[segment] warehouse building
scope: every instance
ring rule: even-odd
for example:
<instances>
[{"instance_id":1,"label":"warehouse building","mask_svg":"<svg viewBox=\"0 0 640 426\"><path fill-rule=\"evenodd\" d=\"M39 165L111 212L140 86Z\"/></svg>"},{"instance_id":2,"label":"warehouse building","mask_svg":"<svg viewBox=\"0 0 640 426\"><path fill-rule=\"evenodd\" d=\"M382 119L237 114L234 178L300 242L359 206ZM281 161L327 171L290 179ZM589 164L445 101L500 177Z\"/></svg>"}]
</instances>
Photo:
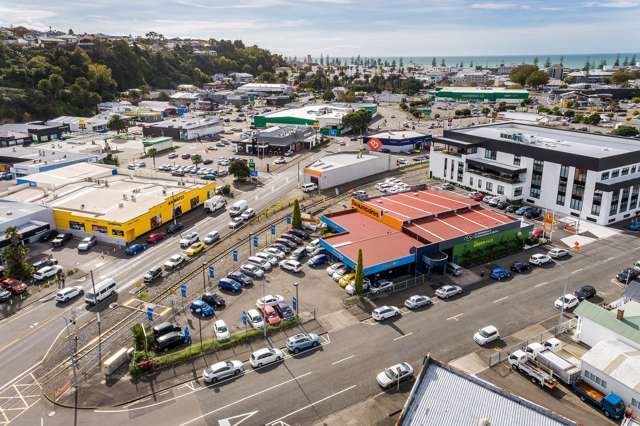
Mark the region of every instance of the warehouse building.
<instances>
[{"instance_id":1,"label":"warehouse building","mask_svg":"<svg viewBox=\"0 0 640 426\"><path fill-rule=\"evenodd\" d=\"M70 132L76 132L86 130L96 132L104 131L108 129L108 114L106 115L97 115L93 117L63 116L58 117L47 121L46 124L52 126L66 127Z\"/></svg>"},{"instance_id":2,"label":"warehouse building","mask_svg":"<svg viewBox=\"0 0 640 426\"><path fill-rule=\"evenodd\" d=\"M305 126L273 126L263 130L257 130L245 132L240 136L240 140L233 142L236 146L236 152L240 152L258 155L281 155L288 151L295 152L305 148L311 148L315 146L316 136L316 132L312 128Z\"/></svg>"},{"instance_id":3,"label":"warehouse building","mask_svg":"<svg viewBox=\"0 0 640 426\"><path fill-rule=\"evenodd\" d=\"M529 94L527 90L492 88L462 87L444 87L440 88L436 88L434 93L436 100L471 101L506 102L508 103L513 102L519 103L529 98Z\"/></svg>"},{"instance_id":4,"label":"warehouse building","mask_svg":"<svg viewBox=\"0 0 640 426\"><path fill-rule=\"evenodd\" d=\"M63 133L68 130L66 126L52 125L46 125L42 122L32 122L30 123L0 124L0 147L12 146L21 144L38 143L62 139Z\"/></svg>"},{"instance_id":5,"label":"warehouse building","mask_svg":"<svg viewBox=\"0 0 640 426\"><path fill-rule=\"evenodd\" d=\"M166 150L173 149L174 146L172 137L160 137L156 138L148 139L142 141L144 153L147 154L149 149L155 149L158 153Z\"/></svg>"},{"instance_id":6,"label":"warehouse building","mask_svg":"<svg viewBox=\"0 0 640 426\"><path fill-rule=\"evenodd\" d=\"M303 173L303 179L304 183L314 183L321 189L327 189L390 170L391 168L391 158L387 155L374 153L364 154L357 152L340 152L342 153L330 154L312 163L304 168Z\"/></svg>"},{"instance_id":7,"label":"warehouse building","mask_svg":"<svg viewBox=\"0 0 640 426\"><path fill-rule=\"evenodd\" d=\"M143 135L146 137L170 137L174 139L187 141L203 137L209 137L214 136L222 132L223 128L221 120L217 117L209 117L205 118L181 119L166 120L157 123L149 124L143 126Z\"/></svg>"},{"instance_id":8,"label":"warehouse building","mask_svg":"<svg viewBox=\"0 0 640 426\"><path fill-rule=\"evenodd\" d=\"M30 185L25 190L12 194L10 198L39 203L48 207L53 211L54 222L57 229L71 232L79 236L95 235L99 240L108 243L123 246L140 236L196 208L213 195L215 188L215 183L202 184L183 180L157 179L118 174L117 169L101 165L89 164L78 164L29 176L26 182Z\"/></svg>"},{"instance_id":9,"label":"warehouse building","mask_svg":"<svg viewBox=\"0 0 640 426\"><path fill-rule=\"evenodd\" d=\"M371 148L382 152L401 153L409 153L416 149L427 149L432 138L431 135L425 135L421 133L413 131L397 130L390 130L363 137L363 142L371 147L380 147L376 149Z\"/></svg>"},{"instance_id":10,"label":"warehouse building","mask_svg":"<svg viewBox=\"0 0 640 426\"><path fill-rule=\"evenodd\" d=\"M436 268L442 269L448 261L463 265L499 251L511 253L521 248L523 240L527 238L532 227L512 218L482 207L479 202L437 190L415 188L409 192L371 198L367 200L351 199L351 209L322 216L321 220L335 233L322 239L321 244L331 255L355 269L359 250L363 250L364 276L386 273L430 272Z\"/></svg>"},{"instance_id":11,"label":"warehouse building","mask_svg":"<svg viewBox=\"0 0 640 426\"><path fill-rule=\"evenodd\" d=\"M640 189L640 145L632 139L600 134L595 134L510 122L444 131L443 137L435 137L431 146L429 172L432 177L448 181L489 194L504 196L510 200L521 200L558 213L605 225L636 216L640 211L638 196Z\"/></svg>"},{"instance_id":12,"label":"warehouse building","mask_svg":"<svg viewBox=\"0 0 640 426\"><path fill-rule=\"evenodd\" d=\"M284 84L256 83L248 83L240 86L236 89L237 93L260 96L281 95L290 95L293 91L292 86Z\"/></svg>"},{"instance_id":13,"label":"warehouse building","mask_svg":"<svg viewBox=\"0 0 640 426\"><path fill-rule=\"evenodd\" d=\"M8 166L11 173L17 178L51 170L70 165L80 163L93 163L97 162L105 156L99 145L87 147L80 145L76 146L69 143L69 141L58 141L49 143L25 146L15 146L4 148L0 148L0 164Z\"/></svg>"},{"instance_id":14,"label":"warehouse building","mask_svg":"<svg viewBox=\"0 0 640 426\"><path fill-rule=\"evenodd\" d=\"M37 241L41 234L54 227L53 213L49 207L37 204L25 203L0 199L0 248L6 246L9 242L6 238L6 229L14 226L18 231L25 243L33 242Z\"/></svg>"}]
</instances>

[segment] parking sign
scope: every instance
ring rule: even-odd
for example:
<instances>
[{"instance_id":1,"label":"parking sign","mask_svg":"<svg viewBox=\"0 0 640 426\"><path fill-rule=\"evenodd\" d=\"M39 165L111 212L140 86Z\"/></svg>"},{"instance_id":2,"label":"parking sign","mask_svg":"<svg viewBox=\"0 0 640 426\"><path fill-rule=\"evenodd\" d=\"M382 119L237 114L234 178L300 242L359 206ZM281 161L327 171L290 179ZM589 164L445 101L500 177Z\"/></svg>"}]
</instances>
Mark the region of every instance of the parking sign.
<instances>
[{"instance_id":1,"label":"parking sign","mask_svg":"<svg viewBox=\"0 0 640 426\"><path fill-rule=\"evenodd\" d=\"M253 239L253 246L257 248L259 244L259 240L258 236L254 236Z\"/></svg>"},{"instance_id":2,"label":"parking sign","mask_svg":"<svg viewBox=\"0 0 640 426\"><path fill-rule=\"evenodd\" d=\"M292 306L295 311L297 311L297 299L294 295L292 298Z\"/></svg>"},{"instance_id":3,"label":"parking sign","mask_svg":"<svg viewBox=\"0 0 640 426\"><path fill-rule=\"evenodd\" d=\"M182 298L186 298L187 296L187 286L186 284L182 284L180 287L181 293Z\"/></svg>"},{"instance_id":4,"label":"parking sign","mask_svg":"<svg viewBox=\"0 0 640 426\"><path fill-rule=\"evenodd\" d=\"M287 219L287 224L291 224L292 223L292 219L291 215L287 215L286 221Z\"/></svg>"},{"instance_id":5,"label":"parking sign","mask_svg":"<svg viewBox=\"0 0 640 426\"><path fill-rule=\"evenodd\" d=\"M211 265L213 266L209 266L208 269L209 277L212 279L216 278L215 277L215 266Z\"/></svg>"},{"instance_id":6,"label":"parking sign","mask_svg":"<svg viewBox=\"0 0 640 426\"><path fill-rule=\"evenodd\" d=\"M277 225L273 224L271 226L271 234L274 235L276 234L276 226Z\"/></svg>"},{"instance_id":7,"label":"parking sign","mask_svg":"<svg viewBox=\"0 0 640 426\"><path fill-rule=\"evenodd\" d=\"M233 251L232 249L232 258L235 263L238 259L238 252L235 248Z\"/></svg>"},{"instance_id":8,"label":"parking sign","mask_svg":"<svg viewBox=\"0 0 640 426\"><path fill-rule=\"evenodd\" d=\"M153 321L154 313L153 306L149 305L148 307L147 305L147 309L146 311L147 317L149 321Z\"/></svg>"}]
</instances>

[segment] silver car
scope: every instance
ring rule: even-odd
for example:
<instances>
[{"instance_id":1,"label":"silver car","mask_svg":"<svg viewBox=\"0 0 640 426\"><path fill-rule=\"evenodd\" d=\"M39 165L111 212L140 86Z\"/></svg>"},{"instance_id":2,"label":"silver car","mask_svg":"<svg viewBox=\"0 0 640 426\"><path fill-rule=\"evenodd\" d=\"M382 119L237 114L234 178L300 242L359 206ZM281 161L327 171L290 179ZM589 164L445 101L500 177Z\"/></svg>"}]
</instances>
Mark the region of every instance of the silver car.
<instances>
[{"instance_id":1,"label":"silver car","mask_svg":"<svg viewBox=\"0 0 640 426\"><path fill-rule=\"evenodd\" d=\"M207 368L203 372L203 380L207 383L214 383L220 380L239 375L244 372L244 368L242 362L238 360L234 360L230 361L225 361L216 363Z\"/></svg>"}]
</instances>

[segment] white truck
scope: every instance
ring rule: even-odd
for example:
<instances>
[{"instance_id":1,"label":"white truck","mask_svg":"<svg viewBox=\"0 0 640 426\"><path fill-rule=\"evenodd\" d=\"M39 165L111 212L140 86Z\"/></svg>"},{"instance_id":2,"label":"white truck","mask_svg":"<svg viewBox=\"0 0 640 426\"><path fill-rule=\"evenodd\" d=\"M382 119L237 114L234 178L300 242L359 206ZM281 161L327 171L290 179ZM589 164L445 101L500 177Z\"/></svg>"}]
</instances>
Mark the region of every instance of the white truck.
<instances>
[{"instance_id":1,"label":"white truck","mask_svg":"<svg viewBox=\"0 0 640 426\"><path fill-rule=\"evenodd\" d=\"M210 213L214 213L219 210L223 209L226 205L226 201L224 197L219 195L217 195L205 201L204 206L205 210L209 212Z\"/></svg>"},{"instance_id":2,"label":"white truck","mask_svg":"<svg viewBox=\"0 0 640 426\"><path fill-rule=\"evenodd\" d=\"M579 378L582 370L574 364L564 358L546 347L543 344L535 342L528 345L525 351L530 358L552 370L555 376L568 385L574 384Z\"/></svg>"},{"instance_id":3,"label":"white truck","mask_svg":"<svg viewBox=\"0 0 640 426\"><path fill-rule=\"evenodd\" d=\"M232 204L230 208L228 209L230 217L235 217L240 215L248 208L248 204L247 200L239 200Z\"/></svg>"},{"instance_id":4,"label":"white truck","mask_svg":"<svg viewBox=\"0 0 640 426\"><path fill-rule=\"evenodd\" d=\"M550 372L546 371L546 368L530 358L525 351L520 350L516 350L509 355L508 361L512 369L520 372L526 376L529 377L532 382L544 388L553 389L559 384Z\"/></svg>"}]
</instances>

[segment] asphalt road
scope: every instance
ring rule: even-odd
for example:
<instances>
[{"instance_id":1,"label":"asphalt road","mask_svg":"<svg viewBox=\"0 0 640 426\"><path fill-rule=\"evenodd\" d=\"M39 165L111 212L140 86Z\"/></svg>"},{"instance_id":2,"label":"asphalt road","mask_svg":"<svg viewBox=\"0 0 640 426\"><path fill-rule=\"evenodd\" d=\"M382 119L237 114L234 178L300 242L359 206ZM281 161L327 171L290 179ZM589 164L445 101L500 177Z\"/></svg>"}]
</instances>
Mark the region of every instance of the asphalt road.
<instances>
[{"instance_id":1,"label":"asphalt road","mask_svg":"<svg viewBox=\"0 0 640 426\"><path fill-rule=\"evenodd\" d=\"M286 359L283 364L246 373L243 377L209 387L197 382L192 382L158 395L156 400L146 400L127 407L94 412L57 409L56 415L48 416L51 407L40 405L24 415L20 421L38 423L41 417L46 425L62 425L77 424L112 424L116 422L129 424L228 425L247 417L243 424L268 424L280 420L290 424L311 424L325 420L328 416L369 398L383 401L391 396L382 393L375 381L375 373L399 361L407 361L417 368L425 355L430 352L444 360L451 360L479 349L471 338L474 331L485 324L495 324L504 337L537 323L559 317L552 303L562 293L566 282L569 291L587 283L594 285L606 302L617 298L623 290L611 279L620 267L636 260L640 249L634 236L625 234L585 246L583 252L549 267L537 269L504 282L481 281L467 285L463 295L446 301L438 301L431 307L418 312L404 312L401 318L381 324L368 320L334 331L324 336L324 343L321 349ZM378 301L382 304L400 304L408 294L400 294ZM431 293L431 288L423 288L420 292ZM540 392L538 388L532 387L531 392ZM401 387L405 393L409 385Z\"/></svg>"}]
</instances>

